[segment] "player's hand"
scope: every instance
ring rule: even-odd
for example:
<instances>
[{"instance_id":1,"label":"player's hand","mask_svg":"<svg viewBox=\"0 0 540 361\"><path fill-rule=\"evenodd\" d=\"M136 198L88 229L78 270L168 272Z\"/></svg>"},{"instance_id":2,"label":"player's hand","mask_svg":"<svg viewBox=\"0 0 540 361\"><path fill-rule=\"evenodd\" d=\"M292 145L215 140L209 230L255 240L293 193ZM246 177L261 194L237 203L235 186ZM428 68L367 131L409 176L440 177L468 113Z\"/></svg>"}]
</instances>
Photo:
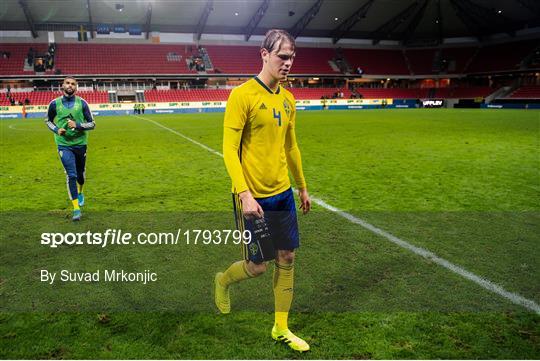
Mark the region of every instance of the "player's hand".
<instances>
[{"instance_id":1,"label":"player's hand","mask_svg":"<svg viewBox=\"0 0 540 361\"><path fill-rule=\"evenodd\" d=\"M66 133L66 129L62 128L59 128L57 131L58 135L62 136Z\"/></svg>"},{"instance_id":2,"label":"player's hand","mask_svg":"<svg viewBox=\"0 0 540 361\"><path fill-rule=\"evenodd\" d=\"M245 191L241 193L240 192L239 196L242 203L242 208L243 214L246 219L262 218L264 214L263 210L259 203L255 200L250 191Z\"/></svg>"},{"instance_id":3,"label":"player's hand","mask_svg":"<svg viewBox=\"0 0 540 361\"><path fill-rule=\"evenodd\" d=\"M298 194L300 199L300 203L301 203L299 208L302 209L304 215L308 213L310 211L311 207L311 200L309 195L307 189L299 189Z\"/></svg>"},{"instance_id":4,"label":"player's hand","mask_svg":"<svg viewBox=\"0 0 540 361\"><path fill-rule=\"evenodd\" d=\"M71 120L70 121L69 119L67 124L70 129L75 129L77 125L75 121Z\"/></svg>"}]
</instances>

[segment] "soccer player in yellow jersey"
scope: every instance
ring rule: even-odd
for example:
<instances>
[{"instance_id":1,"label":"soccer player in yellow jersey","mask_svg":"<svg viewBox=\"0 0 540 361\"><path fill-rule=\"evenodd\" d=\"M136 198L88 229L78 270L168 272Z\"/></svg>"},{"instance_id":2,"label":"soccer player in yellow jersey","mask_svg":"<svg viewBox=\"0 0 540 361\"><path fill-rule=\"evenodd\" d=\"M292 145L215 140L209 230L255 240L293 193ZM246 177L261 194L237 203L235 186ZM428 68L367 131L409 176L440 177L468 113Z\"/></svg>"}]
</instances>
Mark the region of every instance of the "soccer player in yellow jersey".
<instances>
[{"instance_id":1,"label":"soccer player in yellow jersey","mask_svg":"<svg viewBox=\"0 0 540 361\"><path fill-rule=\"evenodd\" d=\"M246 82L232 91L227 102L224 121L223 153L226 167L232 181L233 195L237 226L241 229L251 230L251 242L244 246L244 259L232 264L225 272L216 274L214 284L216 305L222 313L230 313L229 287L234 283L261 275L267 270L267 261L274 260L273 286L275 301L275 322L271 332L272 338L285 343L296 351L309 351L309 344L289 331L287 321L293 295L293 280L295 249L299 247L299 238L295 203L288 174L290 170L297 186L303 214L310 212L311 203L303 173L300 152L296 141L295 128L296 117L295 100L292 94L280 86L280 82L286 80L295 56L295 40L287 31L273 29L267 32L261 48L262 69L258 76Z\"/></svg>"}]
</instances>

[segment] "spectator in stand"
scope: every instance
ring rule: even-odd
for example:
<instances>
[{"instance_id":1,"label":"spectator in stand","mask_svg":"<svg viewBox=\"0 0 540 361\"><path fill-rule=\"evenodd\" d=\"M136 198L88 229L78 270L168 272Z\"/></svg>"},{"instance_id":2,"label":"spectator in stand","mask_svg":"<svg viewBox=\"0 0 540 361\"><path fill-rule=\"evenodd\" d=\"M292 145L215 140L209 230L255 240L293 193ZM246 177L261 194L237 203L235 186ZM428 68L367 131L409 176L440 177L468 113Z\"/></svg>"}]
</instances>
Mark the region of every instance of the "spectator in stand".
<instances>
[{"instance_id":1,"label":"spectator in stand","mask_svg":"<svg viewBox=\"0 0 540 361\"><path fill-rule=\"evenodd\" d=\"M35 71L38 72L44 72L45 70L45 65L43 60L44 59L40 57L40 58L35 59L34 68Z\"/></svg>"},{"instance_id":2,"label":"spectator in stand","mask_svg":"<svg viewBox=\"0 0 540 361\"><path fill-rule=\"evenodd\" d=\"M48 51L45 57L45 65L46 69L52 69L53 67L54 62L54 58L52 54L49 52Z\"/></svg>"},{"instance_id":3,"label":"spectator in stand","mask_svg":"<svg viewBox=\"0 0 540 361\"><path fill-rule=\"evenodd\" d=\"M27 55L27 61L29 66L32 66L34 61L34 50L31 46Z\"/></svg>"},{"instance_id":4,"label":"spectator in stand","mask_svg":"<svg viewBox=\"0 0 540 361\"><path fill-rule=\"evenodd\" d=\"M197 71L205 71L205 68L204 63L203 63L201 58L196 58L195 61L195 67Z\"/></svg>"},{"instance_id":5,"label":"spectator in stand","mask_svg":"<svg viewBox=\"0 0 540 361\"><path fill-rule=\"evenodd\" d=\"M29 105L30 103L30 102L29 98L25 98L24 103L25 105Z\"/></svg>"}]
</instances>

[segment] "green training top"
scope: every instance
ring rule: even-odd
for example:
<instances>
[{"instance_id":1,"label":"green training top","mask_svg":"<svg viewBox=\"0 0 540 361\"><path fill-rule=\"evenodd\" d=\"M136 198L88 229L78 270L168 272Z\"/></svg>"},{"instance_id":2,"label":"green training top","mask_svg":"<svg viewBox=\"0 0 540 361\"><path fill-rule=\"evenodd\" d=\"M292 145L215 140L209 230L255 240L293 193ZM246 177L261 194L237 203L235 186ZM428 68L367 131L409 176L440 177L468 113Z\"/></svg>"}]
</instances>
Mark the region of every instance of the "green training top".
<instances>
[{"instance_id":1,"label":"green training top","mask_svg":"<svg viewBox=\"0 0 540 361\"><path fill-rule=\"evenodd\" d=\"M66 133L62 136L55 134L55 141L57 145L68 146L86 145L88 137L86 131L79 129L70 129L67 125L69 119L73 120L77 123L80 124L85 122L81 98L75 95L75 105L71 108L66 108L62 102L62 97L56 98L56 113L55 122L58 128L62 128L66 129Z\"/></svg>"}]
</instances>

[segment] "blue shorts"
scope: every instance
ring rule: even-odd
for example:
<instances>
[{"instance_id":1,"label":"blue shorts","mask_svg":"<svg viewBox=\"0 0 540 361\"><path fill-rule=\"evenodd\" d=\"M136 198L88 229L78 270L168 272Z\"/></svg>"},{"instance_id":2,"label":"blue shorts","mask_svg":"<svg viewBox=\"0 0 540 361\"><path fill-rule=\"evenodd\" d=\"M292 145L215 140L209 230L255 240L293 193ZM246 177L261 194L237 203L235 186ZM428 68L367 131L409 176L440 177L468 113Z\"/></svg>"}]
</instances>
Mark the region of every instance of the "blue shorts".
<instances>
[{"instance_id":1,"label":"blue shorts","mask_svg":"<svg viewBox=\"0 0 540 361\"><path fill-rule=\"evenodd\" d=\"M66 146L58 145L58 153L66 174L68 178L77 178L78 184L84 184L87 146L86 145L70 146Z\"/></svg>"},{"instance_id":2,"label":"blue shorts","mask_svg":"<svg viewBox=\"0 0 540 361\"><path fill-rule=\"evenodd\" d=\"M249 220L244 217L242 213L241 202L237 194L233 194L233 200L237 229L242 231L247 230L251 233L251 238L249 242L243 244L243 254L244 258L258 264L267 261L275 259L276 250L293 250L299 247L299 236L296 209L293 193L291 187L289 189L277 195L265 198L255 198L262 208L264 212L264 217L260 219L253 219Z\"/></svg>"}]
</instances>

